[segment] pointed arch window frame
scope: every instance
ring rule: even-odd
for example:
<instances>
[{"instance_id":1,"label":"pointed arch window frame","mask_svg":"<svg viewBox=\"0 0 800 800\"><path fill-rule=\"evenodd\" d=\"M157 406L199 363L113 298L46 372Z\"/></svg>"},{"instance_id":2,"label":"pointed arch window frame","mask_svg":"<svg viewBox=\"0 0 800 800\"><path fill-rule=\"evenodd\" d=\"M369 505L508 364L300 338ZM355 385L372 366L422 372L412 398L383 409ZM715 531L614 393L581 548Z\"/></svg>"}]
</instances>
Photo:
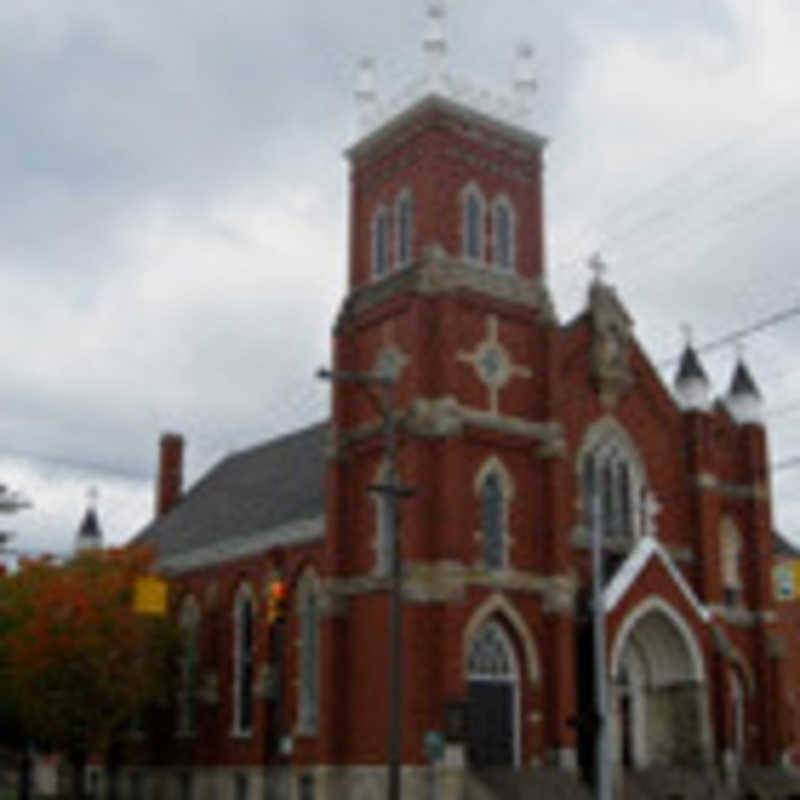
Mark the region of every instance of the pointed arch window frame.
<instances>
[{"instance_id":1,"label":"pointed arch window frame","mask_svg":"<svg viewBox=\"0 0 800 800\"><path fill-rule=\"evenodd\" d=\"M477 183L471 180L461 191L460 195L461 215L461 252L463 260L468 263L480 265L486 265L486 198ZM473 208L476 216L473 219Z\"/></svg>"},{"instance_id":2,"label":"pointed arch window frame","mask_svg":"<svg viewBox=\"0 0 800 800\"><path fill-rule=\"evenodd\" d=\"M253 727L255 661L255 624L257 613L255 593L250 582L241 582L236 591L233 604L233 629L232 707L233 721L232 732L234 736L245 737L252 735ZM243 609L246 603L249 610L249 624L244 626Z\"/></svg>"},{"instance_id":3,"label":"pointed arch window frame","mask_svg":"<svg viewBox=\"0 0 800 800\"><path fill-rule=\"evenodd\" d=\"M743 540L739 527L730 515L725 514L721 517L719 530L720 583L723 595L724 605L729 608L741 607L743 600L742 558Z\"/></svg>"},{"instance_id":4,"label":"pointed arch window frame","mask_svg":"<svg viewBox=\"0 0 800 800\"><path fill-rule=\"evenodd\" d=\"M297 660L297 706L296 735L301 736L312 736L317 733L319 721L320 701L320 653L321 589L318 575L310 565L304 569L297 583L295 611L298 619Z\"/></svg>"},{"instance_id":5,"label":"pointed arch window frame","mask_svg":"<svg viewBox=\"0 0 800 800\"><path fill-rule=\"evenodd\" d=\"M371 272L374 280L380 280L384 278L392 271L391 252L391 235L392 229L390 209L381 202L375 209L372 215L370 225Z\"/></svg>"},{"instance_id":6,"label":"pointed arch window frame","mask_svg":"<svg viewBox=\"0 0 800 800\"><path fill-rule=\"evenodd\" d=\"M201 612L199 603L194 595L187 594L182 601L177 623L181 634L181 651L179 663L178 720L177 735L182 738L197 735L197 711L199 696L199 652Z\"/></svg>"},{"instance_id":7,"label":"pointed arch window frame","mask_svg":"<svg viewBox=\"0 0 800 800\"><path fill-rule=\"evenodd\" d=\"M506 274L514 274L516 270L516 213L513 204L508 196L500 193L492 202L492 266L496 271ZM506 241L503 246L501 239L501 224L500 215L505 211L507 228L506 233ZM501 253L501 249L505 249L506 253Z\"/></svg>"},{"instance_id":8,"label":"pointed arch window frame","mask_svg":"<svg viewBox=\"0 0 800 800\"><path fill-rule=\"evenodd\" d=\"M506 570L511 564L510 553L513 540L510 531L510 507L515 495L515 486L512 476L498 456L492 455L483 464L476 474L474 482L474 490L479 504L481 525L476 537L480 545L479 565L489 571ZM499 508L493 512L497 517L496 522L499 528L497 535L498 541L492 544L488 539L487 527L488 511L486 504L486 493L490 480L500 491L496 499L499 503ZM490 548L495 552L499 549L498 558L489 557Z\"/></svg>"},{"instance_id":9,"label":"pointed arch window frame","mask_svg":"<svg viewBox=\"0 0 800 800\"><path fill-rule=\"evenodd\" d=\"M413 260L414 222L414 203L412 189L405 187L398 192L394 203L394 230L395 256L394 261L395 269L402 269L410 265Z\"/></svg>"},{"instance_id":10,"label":"pointed arch window frame","mask_svg":"<svg viewBox=\"0 0 800 800\"><path fill-rule=\"evenodd\" d=\"M590 540L597 511L600 515L596 523L601 525L601 534L606 545L629 549L643 536L648 534L649 521L645 519L648 495L646 473L638 450L629 434L615 419L603 419L591 426L584 436L583 442L578 452L575 465L578 490L578 505L581 526L586 537Z\"/></svg>"}]
</instances>

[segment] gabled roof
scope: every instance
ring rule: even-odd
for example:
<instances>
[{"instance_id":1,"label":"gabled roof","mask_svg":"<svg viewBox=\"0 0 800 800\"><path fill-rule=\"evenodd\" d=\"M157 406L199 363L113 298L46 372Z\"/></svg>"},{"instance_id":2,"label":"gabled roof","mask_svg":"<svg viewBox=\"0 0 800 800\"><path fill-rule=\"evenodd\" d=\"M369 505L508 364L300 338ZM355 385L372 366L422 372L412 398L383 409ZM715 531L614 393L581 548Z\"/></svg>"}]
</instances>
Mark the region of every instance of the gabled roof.
<instances>
[{"instance_id":1,"label":"gabled roof","mask_svg":"<svg viewBox=\"0 0 800 800\"><path fill-rule=\"evenodd\" d=\"M695 350L691 345L687 345L683 352L675 378L675 384L688 380L695 379L701 379L708 382L708 377L703 367Z\"/></svg>"},{"instance_id":2,"label":"gabled roof","mask_svg":"<svg viewBox=\"0 0 800 800\"><path fill-rule=\"evenodd\" d=\"M660 561L687 601L701 619L707 623L710 619L710 611L698 599L681 572L667 552L653 536L643 536L637 543L604 590L604 607L606 614L610 613L625 595L648 564L654 558Z\"/></svg>"},{"instance_id":3,"label":"gabled roof","mask_svg":"<svg viewBox=\"0 0 800 800\"><path fill-rule=\"evenodd\" d=\"M160 559L215 545L226 539L239 539L299 520L319 515L324 507L324 479L328 425L324 422L230 455L216 465L184 495L178 504L165 515L149 524L136 538L138 542L152 544Z\"/></svg>"}]
</instances>

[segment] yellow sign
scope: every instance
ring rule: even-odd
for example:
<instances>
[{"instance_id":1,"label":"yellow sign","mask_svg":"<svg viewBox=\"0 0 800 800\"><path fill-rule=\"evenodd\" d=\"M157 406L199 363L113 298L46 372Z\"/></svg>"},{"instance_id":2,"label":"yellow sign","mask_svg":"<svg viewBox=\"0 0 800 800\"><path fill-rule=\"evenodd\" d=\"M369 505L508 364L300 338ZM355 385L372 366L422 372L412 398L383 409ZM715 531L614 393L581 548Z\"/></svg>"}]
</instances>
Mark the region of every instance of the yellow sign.
<instances>
[{"instance_id":1,"label":"yellow sign","mask_svg":"<svg viewBox=\"0 0 800 800\"><path fill-rule=\"evenodd\" d=\"M138 578L135 585L134 600L134 613L141 614L163 616L167 613L167 582L159 578L151 576Z\"/></svg>"}]
</instances>

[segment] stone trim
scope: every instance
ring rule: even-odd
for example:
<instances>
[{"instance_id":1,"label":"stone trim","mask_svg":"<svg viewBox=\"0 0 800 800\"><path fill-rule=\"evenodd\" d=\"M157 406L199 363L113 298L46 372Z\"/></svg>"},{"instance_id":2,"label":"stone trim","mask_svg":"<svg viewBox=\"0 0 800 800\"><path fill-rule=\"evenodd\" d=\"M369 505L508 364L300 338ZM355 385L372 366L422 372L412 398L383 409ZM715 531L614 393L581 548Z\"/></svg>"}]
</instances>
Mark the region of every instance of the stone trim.
<instances>
[{"instance_id":1,"label":"stone trim","mask_svg":"<svg viewBox=\"0 0 800 800\"><path fill-rule=\"evenodd\" d=\"M429 112L439 110L464 122L476 125L480 128L499 135L530 151L541 151L548 142L545 138L517 124L513 124L499 119L494 115L481 111L463 103L436 93L428 93L402 111L390 117L348 149L345 154L352 162L365 156L379 144L385 141L393 141L393 137L418 117L422 117ZM424 122L428 126L439 124L438 119Z\"/></svg>"},{"instance_id":2,"label":"stone trim","mask_svg":"<svg viewBox=\"0 0 800 800\"><path fill-rule=\"evenodd\" d=\"M176 574L261 554L276 546L290 546L307 543L323 538L325 529L325 515L318 515L313 517L297 520L263 531L246 536L219 540L219 542L182 553L166 556L157 560L157 568L165 573Z\"/></svg>"},{"instance_id":3,"label":"stone trim","mask_svg":"<svg viewBox=\"0 0 800 800\"><path fill-rule=\"evenodd\" d=\"M412 262L404 268L392 271L379 281L358 287L346 297L340 309L335 326L335 331L340 331L347 321L374 307L382 304L391 298L409 294L430 296L442 294L451 294L464 290L470 290L510 304L539 311L539 321L544 324L557 324L552 298L542 279L535 280L491 269L484 265L476 265L459 258L455 259L447 256L438 245L426 248L421 259Z\"/></svg>"},{"instance_id":4,"label":"stone trim","mask_svg":"<svg viewBox=\"0 0 800 800\"><path fill-rule=\"evenodd\" d=\"M604 591L604 607L607 614L611 612L634 584L638 577L653 557L658 558L675 582L685 598L701 620L706 623L710 621L711 615L710 609L701 603L678 568L661 545L653 537L643 537L636 545L631 553L621 566Z\"/></svg>"},{"instance_id":5,"label":"stone trim","mask_svg":"<svg viewBox=\"0 0 800 800\"><path fill-rule=\"evenodd\" d=\"M505 621L517 634L523 647L526 662L528 679L532 685L538 685L541 680L541 668L539 655L534 638L522 615L506 597L499 593L494 593L485 600L474 612L464 628L462 636L462 662L464 675L467 671L467 660L470 646L476 634L489 619L496 615Z\"/></svg>"},{"instance_id":6,"label":"stone trim","mask_svg":"<svg viewBox=\"0 0 800 800\"><path fill-rule=\"evenodd\" d=\"M500 591L517 591L542 595L549 611L564 610L563 597L574 598L575 582L572 576L564 575L546 576L510 569L488 569L466 565L455 561L442 560L433 562L407 561L403 563L403 594L405 602L412 604L425 604L463 601L467 590L471 587L480 587ZM340 608L347 598L358 595L386 591L390 588L390 577L371 574L363 574L351 577L328 579L324 584L324 593L332 605ZM573 610L571 601L568 610Z\"/></svg>"},{"instance_id":7,"label":"stone trim","mask_svg":"<svg viewBox=\"0 0 800 800\"><path fill-rule=\"evenodd\" d=\"M771 623L777 621L777 613L771 609L759 610L751 609L741 606L733 607L721 604L711 604L708 607L715 617L720 619L732 627L743 628L751 628L760 623Z\"/></svg>"},{"instance_id":8,"label":"stone trim","mask_svg":"<svg viewBox=\"0 0 800 800\"><path fill-rule=\"evenodd\" d=\"M536 454L542 458L549 458L563 455L566 451L566 443L561 422L555 420L533 421L517 417L496 415L484 410L462 405L451 394L433 398L418 396L413 399L408 407L396 412L396 422L402 431L415 436L430 437L462 436L467 425L483 430L531 440L539 444ZM335 431L328 457L334 459L343 458L349 446L383 434L383 422L375 420L344 431Z\"/></svg>"},{"instance_id":9,"label":"stone trim","mask_svg":"<svg viewBox=\"0 0 800 800\"><path fill-rule=\"evenodd\" d=\"M702 472L695 477L694 484L696 488L716 491L721 495L729 499L753 500L769 501L769 490L766 484L759 482L751 484L740 484L722 481L712 473Z\"/></svg>"}]
</instances>

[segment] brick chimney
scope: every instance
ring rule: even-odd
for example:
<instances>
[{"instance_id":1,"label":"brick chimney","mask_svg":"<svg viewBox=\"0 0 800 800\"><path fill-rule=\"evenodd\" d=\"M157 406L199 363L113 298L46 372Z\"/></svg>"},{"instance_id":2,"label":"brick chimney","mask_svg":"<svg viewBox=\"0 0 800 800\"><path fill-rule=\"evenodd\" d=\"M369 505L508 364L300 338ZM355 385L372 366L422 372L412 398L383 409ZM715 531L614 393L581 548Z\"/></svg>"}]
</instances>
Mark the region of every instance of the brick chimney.
<instances>
[{"instance_id":1,"label":"brick chimney","mask_svg":"<svg viewBox=\"0 0 800 800\"><path fill-rule=\"evenodd\" d=\"M181 498L183 478L183 459L184 439L180 434L172 433L165 433L160 436L159 451L159 461L156 490L155 512L156 518L160 518L171 510Z\"/></svg>"}]
</instances>

